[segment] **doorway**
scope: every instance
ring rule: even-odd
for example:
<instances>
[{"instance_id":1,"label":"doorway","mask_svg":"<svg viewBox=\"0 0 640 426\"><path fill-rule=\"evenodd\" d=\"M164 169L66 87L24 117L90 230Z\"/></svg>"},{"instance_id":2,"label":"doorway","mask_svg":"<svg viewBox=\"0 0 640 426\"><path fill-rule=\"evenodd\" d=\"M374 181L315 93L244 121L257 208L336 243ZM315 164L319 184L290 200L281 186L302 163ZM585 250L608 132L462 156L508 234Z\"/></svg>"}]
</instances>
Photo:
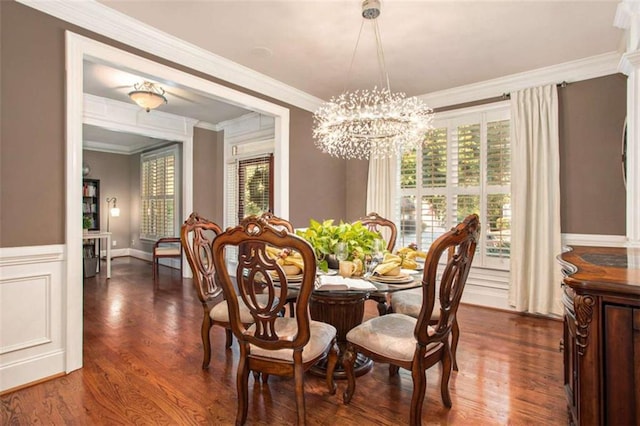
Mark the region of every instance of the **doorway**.
<instances>
[{"instance_id":1,"label":"doorway","mask_svg":"<svg viewBox=\"0 0 640 426\"><path fill-rule=\"evenodd\" d=\"M66 337L65 344L65 369L67 373L82 367L82 323L83 319L82 304L83 293L82 284L82 246L81 211L78 207L78 202L81 198L82 180L82 128L84 111L83 102L83 62L86 58L111 64L162 80L174 82L190 90L273 117L275 121L275 169L277 173L274 188L274 207L276 215L289 217L289 110L272 103L135 55L71 32L66 32L66 166L65 235L67 251L65 290L66 297L63 301L62 309L66 314L63 333ZM183 188L193 188L192 168L184 166ZM193 198L187 190L183 200L183 209L188 212L193 208ZM183 148L183 164L192 164L192 146Z\"/></svg>"}]
</instances>

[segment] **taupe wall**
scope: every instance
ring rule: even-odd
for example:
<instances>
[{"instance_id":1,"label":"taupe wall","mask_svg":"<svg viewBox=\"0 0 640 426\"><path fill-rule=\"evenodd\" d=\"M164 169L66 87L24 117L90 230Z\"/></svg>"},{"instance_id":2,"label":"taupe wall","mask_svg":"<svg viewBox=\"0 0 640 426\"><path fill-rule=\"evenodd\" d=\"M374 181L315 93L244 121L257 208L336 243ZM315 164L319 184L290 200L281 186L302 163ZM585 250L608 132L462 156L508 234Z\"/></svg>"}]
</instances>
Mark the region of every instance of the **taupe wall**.
<instances>
[{"instance_id":1,"label":"taupe wall","mask_svg":"<svg viewBox=\"0 0 640 426\"><path fill-rule=\"evenodd\" d=\"M626 77L620 74L573 83L559 90L561 189L561 225L563 233L618 235L626 235L626 196L621 169L621 145L624 121L626 114Z\"/></svg>"},{"instance_id":2,"label":"taupe wall","mask_svg":"<svg viewBox=\"0 0 640 426\"><path fill-rule=\"evenodd\" d=\"M369 162L366 160L348 160L346 166L346 220L350 222L362 217L367 214L366 209L366 198L368 174L368 166Z\"/></svg>"},{"instance_id":3,"label":"taupe wall","mask_svg":"<svg viewBox=\"0 0 640 426\"><path fill-rule=\"evenodd\" d=\"M65 162L64 45L64 30L70 29L78 33L184 71L190 70L68 24L15 2L0 1L0 87L2 98L0 112L0 247L58 244L64 243ZM619 167L620 143L625 106L625 77L610 76L573 84L560 90L562 212L562 232L573 233L625 235L625 198ZM330 218L351 220L365 213L366 162L337 160L316 151L311 134L312 116L309 112L275 101L273 102L290 108L290 219L295 226L307 226L309 218ZM220 83L224 82L198 72L190 71L196 75ZM265 98L261 95L227 84L231 87ZM136 233L136 224L131 222L131 232ZM132 209L135 192L131 190Z\"/></svg>"},{"instance_id":4,"label":"taupe wall","mask_svg":"<svg viewBox=\"0 0 640 426\"><path fill-rule=\"evenodd\" d=\"M290 160L290 220L295 227L305 227L309 225L309 219L313 218L319 220L333 218L337 220L346 219L345 208L345 190L346 186L345 165L346 160L339 160L327 155L322 155L315 147L312 137L312 114L303 114L298 110L295 120L291 119Z\"/></svg>"},{"instance_id":5,"label":"taupe wall","mask_svg":"<svg viewBox=\"0 0 640 426\"><path fill-rule=\"evenodd\" d=\"M290 108L290 163L291 199L290 218L296 226L306 226L310 217L345 217L345 162L316 154L311 135L311 113L224 82L95 34L54 18L12 1L0 1L0 54L2 102L0 113L1 130L0 157L0 179L2 183L0 197L0 247L57 244L64 244L65 152L64 31L68 29L80 34L170 66L251 94ZM130 231L135 232L136 226L132 222ZM29 224L22 227L15 224Z\"/></svg>"},{"instance_id":6,"label":"taupe wall","mask_svg":"<svg viewBox=\"0 0 640 426\"><path fill-rule=\"evenodd\" d=\"M137 210L131 210L130 192L131 178L129 156L125 155L83 150L83 162L89 165L91 170L87 178L100 179L100 209L101 229L106 230L108 211L106 198L117 197L117 205L120 209L120 217L109 218L109 229L113 233L112 240L117 244L111 247L115 249L130 248L131 228L130 224L132 215L138 215Z\"/></svg>"},{"instance_id":7,"label":"taupe wall","mask_svg":"<svg viewBox=\"0 0 640 426\"><path fill-rule=\"evenodd\" d=\"M193 210L222 226L223 222L223 203L224 133L211 131L206 129L194 128L193 166ZM185 212L185 217L192 212Z\"/></svg>"},{"instance_id":8,"label":"taupe wall","mask_svg":"<svg viewBox=\"0 0 640 426\"><path fill-rule=\"evenodd\" d=\"M65 183L64 170L65 157L64 142L64 48L63 32L55 30L52 19L31 9L12 2L0 1L0 88L1 92L0 123L0 247L58 244L64 242L64 187Z\"/></svg>"}]
</instances>

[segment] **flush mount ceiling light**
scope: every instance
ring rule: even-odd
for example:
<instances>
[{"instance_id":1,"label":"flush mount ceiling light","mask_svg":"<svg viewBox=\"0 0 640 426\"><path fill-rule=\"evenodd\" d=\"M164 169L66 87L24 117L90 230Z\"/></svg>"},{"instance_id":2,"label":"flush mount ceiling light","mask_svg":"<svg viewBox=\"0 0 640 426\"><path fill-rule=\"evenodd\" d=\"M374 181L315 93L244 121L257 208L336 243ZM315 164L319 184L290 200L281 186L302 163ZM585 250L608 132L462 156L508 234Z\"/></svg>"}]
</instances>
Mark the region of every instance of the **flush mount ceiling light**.
<instances>
[{"instance_id":1,"label":"flush mount ceiling light","mask_svg":"<svg viewBox=\"0 0 640 426\"><path fill-rule=\"evenodd\" d=\"M433 111L420 100L414 97L407 98L405 94L400 92L395 93L391 92L377 20L380 13L380 0L364 0L362 4L362 23L354 51L354 58L365 22L371 22L374 31L378 61L384 81L385 88L380 89L347 91L325 103L315 112L313 134L316 146L323 152L339 158L352 159L387 158L418 148L424 141L427 132L432 129ZM353 65L352 59L349 75Z\"/></svg>"},{"instance_id":2,"label":"flush mount ceiling light","mask_svg":"<svg viewBox=\"0 0 640 426\"><path fill-rule=\"evenodd\" d=\"M154 109L167 102L165 95L165 90L151 82L147 81L143 81L134 85L134 90L128 94L133 101L148 112L152 109Z\"/></svg>"}]
</instances>

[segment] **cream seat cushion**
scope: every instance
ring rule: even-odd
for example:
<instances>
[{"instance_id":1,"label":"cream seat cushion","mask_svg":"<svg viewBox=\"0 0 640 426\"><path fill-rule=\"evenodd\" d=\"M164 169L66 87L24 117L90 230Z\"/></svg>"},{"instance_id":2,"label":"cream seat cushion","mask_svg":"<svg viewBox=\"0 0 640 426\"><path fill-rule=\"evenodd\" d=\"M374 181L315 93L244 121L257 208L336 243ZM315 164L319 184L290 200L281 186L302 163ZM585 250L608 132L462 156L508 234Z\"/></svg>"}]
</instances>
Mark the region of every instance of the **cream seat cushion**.
<instances>
[{"instance_id":1,"label":"cream seat cushion","mask_svg":"<svg viewBox=\"0 0 640 426\"><path fill-rule=\"evenodd\" d=\"M417 341L414 335L414 330L418 319L402 314L393 313L373 318L359 325L348 332L346 337L348 341L357 345L367 350L391 359L409 362L413 360ZM428 346L426 350L430 349L441 343L433 343ZM428 330L429 335L433 335L433 330L430 326Z\"/></svg>"},{"instance_id":2,"label":"cream seat cushion","mask_svg":"<svg viewBox=\"0 0 640 426\"><path fill-rule=\"evenodd\" d=\"M226 300L219 303L212 308L209 314L211 319L218 322L229 322L229 312ZM238 298L241 322L245 324L250 324L254 322L249 310L243 300L240 297ZM268 300L268 294L260 294L255 297L257 301L262 304L266 304ZM278 303L277 298L273 303Z\"/></svg>"},{"instance_id":3,"label":"cream seat cushion","mask_svg":"<svg viewBox=\"0 0 640 426\"><path fill-rule=\"evenodd\" d=\"M409 290L396 292L391 294L391 305L394 313L398 313L408 315L412 317L417 318L419 315L422 305L423 296L422 295L422 287ZM435 305L431 316L431 320L437 320L440 315L440 310L437 304Z\"/></svg>"},{"instance_id":4,"label":"cream seat cushion","mask_svg":"<svg viewBox=\"0 0 640 426\"><path fill-rule=\"evenodd\" d=\"M155 249L155 255L158 256L170 256L174 255L176 256L180 255L180 248L176 247L159 247Z\"/></svg>"},{"instance_id":5,"label":"cream seat cushion","mask_svg":"<svg viewBox=\"0 0 640 426\"><path fill-rule=\"evenodd\" d=\"M335 327L329 324L323 322L310 320L310 340L304 348L302 354L302 359L303 363L316 358L326 351L334 338L337 332ZM255 345L250 345L250 350L252 355L287 361L293 361L293 349L266 350ZM284 317L276 318L275 327L276 332L280 337L289 336L294 336L297 332L297 322L295 318ZM255 332L255 325L251 325L245 332L250 334Z\"/></svg>"}]
</instances>

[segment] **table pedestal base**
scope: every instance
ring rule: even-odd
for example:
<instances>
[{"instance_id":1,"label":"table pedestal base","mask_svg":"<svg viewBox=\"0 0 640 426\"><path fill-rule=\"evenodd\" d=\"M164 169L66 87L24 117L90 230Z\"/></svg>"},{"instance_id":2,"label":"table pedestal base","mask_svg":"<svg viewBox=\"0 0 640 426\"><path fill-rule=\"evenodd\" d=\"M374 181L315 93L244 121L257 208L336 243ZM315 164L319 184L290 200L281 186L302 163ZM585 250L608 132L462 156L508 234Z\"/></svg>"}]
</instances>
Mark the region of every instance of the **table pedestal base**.
<instances>
[{"instance_id":1,"label":"table pedestal base","mask_svg":"<svg viewBox=\"0 0 640 426\"><path fill-rule=\"evenodd\" d=\"M346 348L346 334L353 328L361 323L364 315L364 303L369 294L365 292L337 293L325 292L327 293L317 292L312 294L309 305L310 315L313 320L320 321L333 325L337 330L337 342L339 349L339 359L334 374L334 378L339 379L347 378L342 366L343 355ZM373 362L365 356L358 354L355 366L356 377L365 374L372 368ZM309 371L313 374L322 377L326 377L326 359L313 366Z\"/></svg>"}]
</instances>

